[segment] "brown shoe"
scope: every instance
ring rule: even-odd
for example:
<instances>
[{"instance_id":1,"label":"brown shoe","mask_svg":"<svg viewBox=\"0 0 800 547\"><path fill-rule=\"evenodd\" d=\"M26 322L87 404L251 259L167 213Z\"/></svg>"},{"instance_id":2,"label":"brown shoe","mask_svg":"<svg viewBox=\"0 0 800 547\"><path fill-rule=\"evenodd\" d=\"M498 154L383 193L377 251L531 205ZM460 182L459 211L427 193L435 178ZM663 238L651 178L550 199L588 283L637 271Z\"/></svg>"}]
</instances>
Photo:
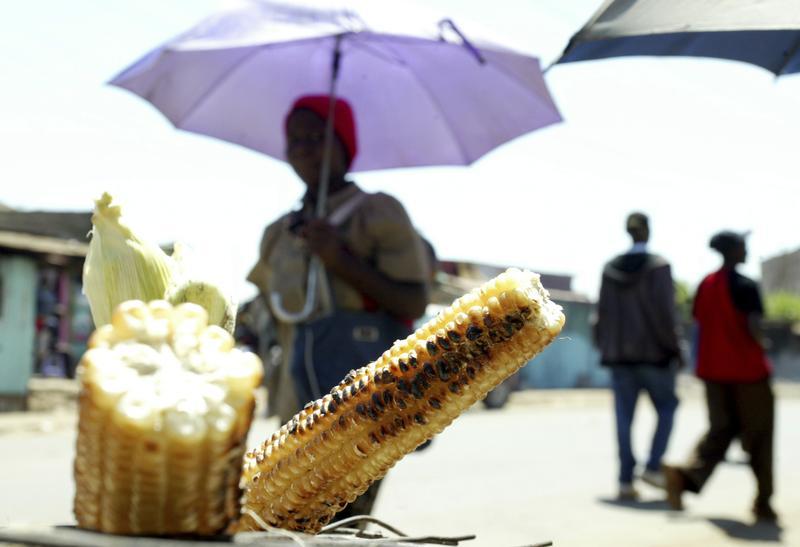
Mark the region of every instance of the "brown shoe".
<instances>
[{"instance_id":1,"label":"brown shoe","mask_svg":"<svg viewBox=\"0 0 800 547\"><path fill-rule=\"evenodd\" d=\"M769 503L770 502L756 502L753 507L753 513L757 521L767 523L777 523L778 519L778 515L777 514Z\"/></svg>"},{"instance_id":2,"label":"brown shoe","mask_svg":"<svg viewBox=\"0 0 800 547\"><path fill-rule=\"evenodd\" d=\"M667 501L671 509L678 511L683 511L682 494L685 489L685 483L683 475L678 467L663 465L662 470L665 478L666 484Z\"/></svg>"}]
</instances>

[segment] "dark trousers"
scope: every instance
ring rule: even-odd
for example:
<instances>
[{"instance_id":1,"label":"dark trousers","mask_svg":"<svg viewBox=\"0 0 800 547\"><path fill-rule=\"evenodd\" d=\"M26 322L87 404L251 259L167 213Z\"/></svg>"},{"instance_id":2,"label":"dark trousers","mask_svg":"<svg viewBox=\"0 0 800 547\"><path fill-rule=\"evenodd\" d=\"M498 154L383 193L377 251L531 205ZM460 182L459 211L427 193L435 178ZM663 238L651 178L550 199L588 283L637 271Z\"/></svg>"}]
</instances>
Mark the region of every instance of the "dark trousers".
<instances>
[{"instance_id":1,"label":"dark trousers","mask_svg":"<svg viewBox=\"0 0 800 547\"><path fill-rule=\"evenodd\" d=\"M753 383L723 383L706 381L706 396L710 428L698 444L688 464L681 469L684 476L686 490L698 493L712 473L717 464L724 460L728 447L734 438L739 437L743 448L750 455L750 464L757 481L758 491L756 504L768 504L773 492L773 456L774 398L769 379Z\"/></svg>"},{"instance_id":2,"label":"dark trousers","mask_svg":"<svg viewBox=\"0 0 800 547\"><path fill-rule=\"evenodd\" d=\"M659 471L673 426L674 415L678 405L678 399L675 392L676 370L672 367L663 367L647 364L623 365L611 367L616 419L618 447L620 463L619 482L623 484L632 483L636 461L632 450L631 437L632 425L639 395L641 391L647 392L653 404L658 416L657 426L654 432L649 455L645 468L651 471Z\"/></svg>"}]
</instances>

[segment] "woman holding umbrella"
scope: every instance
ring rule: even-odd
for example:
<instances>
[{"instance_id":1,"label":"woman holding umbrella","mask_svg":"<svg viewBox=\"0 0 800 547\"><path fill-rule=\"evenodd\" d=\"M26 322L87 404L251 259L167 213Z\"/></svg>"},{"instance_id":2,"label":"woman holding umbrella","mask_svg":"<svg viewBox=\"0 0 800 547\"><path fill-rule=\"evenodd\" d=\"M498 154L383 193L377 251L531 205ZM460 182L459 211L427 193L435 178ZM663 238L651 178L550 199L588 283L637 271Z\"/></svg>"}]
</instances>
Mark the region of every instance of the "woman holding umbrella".
<instances>
[{"instance_id":1,"label":"woman holding umbrella","mask_svg":"<svg viewBox=\"0 0 800 547\"><path fill-rule=\"evenodd\" d=\"M428 166L469 165L507 141L562 120L535 57L487 44L477 48L449 18L439 22L437 36L404 33L385 9L376 24L369 24L350 9L327 9L261 0L219 12L153 50L114 77L111 83L134 93L151 103L177 128L225 140L289 162L308 189L299 209L270 224L263 236L259 261L247 278L261 289L275 318L285 367L271 378L270 412L287 421L302 403L326 391L349 370L368 363L410 330L410 320L424 311L430 274L426 253L402 206L387 194L366 194L346 178L346 172ZM304 97L293 104L285 121L285 140L275 130L274 121L283 117L293 99L312 90L328 89L327 96ZM346 97L359 111L360 153L352 108L338 96Z\"/></svg>"},{"instance_id":2,"label":"woman holding umbrella","mask_svg":"<svg viewBox=\"0 0 800 547\"><path fill-rule=\"evenodd\" d=\"M303 96L292 105L285 119L286 155L290 164L307 189L299 208L284 215L266 228L260 247L260 259L247 277L265 295L278 295L271 302L271 311L277 320L280 344L283 350L283 367L270 381L270 412L285 422L307 402L325 394L351 370L363 366L376 358L397 339L409 335L413 320L423 314L427 303L430 266L424 245L401 204L390 195L366 193L345 176L358 151L355 117L349 103L339 97L332 102L327 95ZM308 287L304 285L311 257L316 257L323 265L319 280L315 306L310 316L295 323L291 317L304 307ZM329 162L328 192L324 214L320 219L315 212L324 159L326 123L331 112L333 133ZM351 514L369 513L378 489L373 488L351 505Z\"/></svg>"}]
</instances>

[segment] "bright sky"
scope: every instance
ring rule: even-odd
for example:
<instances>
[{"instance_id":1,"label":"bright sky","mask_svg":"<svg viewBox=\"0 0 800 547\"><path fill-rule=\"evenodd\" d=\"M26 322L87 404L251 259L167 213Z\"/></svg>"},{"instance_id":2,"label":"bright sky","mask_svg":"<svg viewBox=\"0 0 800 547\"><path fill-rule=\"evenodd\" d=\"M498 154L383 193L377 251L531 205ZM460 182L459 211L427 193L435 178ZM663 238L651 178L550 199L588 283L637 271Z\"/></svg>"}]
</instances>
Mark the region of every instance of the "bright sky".
<instances>
[{"instance_id":1,"label":"bright sky","mask_svg":"<svg viewBox=\"0 0 800 547\"><path fill-rule=\"evenodd\" d=\"M723 228L752 230L748 274L758 276L760 259L800 246L797 133L800 126L800 75L776 80L764 70L737 62L661 58L611 60L555 66L546 78L566 122L512 141L468 168L434 168L357 174L354 178L367 189L387 191L402 200L420 231L434 243L440 257L529 267L539 271L572 273L578 290L595 296L603 262L629 245L622 225L629 210L643 210L651 216L653 250L672 260L675 276L693 285L718 262L706 245L711 234ZM255 259L263 226L296 203L303 189L287 166L271 158L216 140L174 130L147 102L104 82L152 48L188 28L220 6L219 0L28 0L9 3L0 22L0 75L0 145L2 149L0 202L20 209L87 210L104 190L124 202L133 224L146 236L161 242L184 240L232 282L239 298L255 292L243 279ZM602 0L426 0L427 9L452 17L467 33L488 38L541 58L548 65Z\"/></svg>"}]
</instances>

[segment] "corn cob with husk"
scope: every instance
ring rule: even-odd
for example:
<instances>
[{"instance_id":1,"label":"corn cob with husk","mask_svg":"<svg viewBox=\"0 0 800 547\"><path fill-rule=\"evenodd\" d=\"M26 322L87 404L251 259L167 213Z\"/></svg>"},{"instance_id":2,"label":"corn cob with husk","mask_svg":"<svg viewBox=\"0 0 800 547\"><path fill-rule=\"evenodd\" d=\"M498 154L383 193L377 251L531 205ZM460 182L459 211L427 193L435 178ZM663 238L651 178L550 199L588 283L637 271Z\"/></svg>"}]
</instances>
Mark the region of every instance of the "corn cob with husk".
<instances>
[{"instance_id":1,"label":"corn cob with husk","mask_svg":"<svg viewBox=\"0 0 800 547\"><path fill-rule=\"evenodd\" d=\"M87 297L96 327L100 327L109 323L114 309L123 302L130 300L140 300L146 302L165 299L174 305L186 302L191 302L206 308L210 324L218 325L233 333L235 323L236 307L233 299L222 290L218 284L207 278L203 268L192 262L185 247L176 242L173 256L167 255L159 246L140 237L125 221L122 209L107 192L95 201L95 207L92 217L92 237L83 271L83 289Z\"/></svg>"},{"instance_id":2,"label":"corn cob with husk","mask_svg":"<svg viewBox=\"0 0 800 547\"><path fill-rule=\"evenodd\" d=\"M242 518L232 529L243 531L269 526L312 533L318 532L342 508L366 490L372 482L381 478L398 460L447 426L454 418L504 380L550 343L563 327L564 318L560 307L550 301L536 274L511 269L490 282L457 300L453 305L405 340L398 341L376 361L350 374L328 394L307 406L264 443L246 454L241 483L243 491Z\"/></svg>"},{"instance_id":3,"label":"corn cob with husk","mask_svg":"<svg viewBox=\"0 0 800 547\"><path fill-rule=\"evenodd\" d=\"M79 428L74 468L76 483L74 510L79 527L119 534L216 534L225 528L238 513L240 492L238 484L246 439L254 408L254 390L262 378L262 366L257 356L234 348L232 336L218 325L207 326L207 312L196 304L184 304L174 307L166 301L128 301L118 306L109 323L94 332L78 368L81 388L79 403Z\"/></svg>"}]
</instances>

